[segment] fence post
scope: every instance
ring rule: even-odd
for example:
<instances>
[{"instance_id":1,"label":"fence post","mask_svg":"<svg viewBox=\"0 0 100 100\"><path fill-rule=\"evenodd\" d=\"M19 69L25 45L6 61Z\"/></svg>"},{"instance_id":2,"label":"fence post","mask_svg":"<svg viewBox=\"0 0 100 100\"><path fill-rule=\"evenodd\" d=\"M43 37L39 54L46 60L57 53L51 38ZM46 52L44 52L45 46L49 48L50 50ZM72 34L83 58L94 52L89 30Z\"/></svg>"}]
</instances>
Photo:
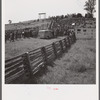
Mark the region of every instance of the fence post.
<instances>
[{"instance_id":1,"label":"fence post","mask_svg":"<svg viewBox=\"0 0 100 100\"><path fill-rule=\"evenodd\" d=\"M64 50L63 49L63 45L62 40L59 41L61 48L61 52L62 54Z\"/></svg>"},{"instance_id":2,"label":"fence post","mask_svg":"<svg viewBox=\"0 0 100 100\"><path fill-rule=\"evenodd\" d=\"M74 44L76 41L76 37L75 32L73 32Z\"/></svg>"},{"instance_id":3,"label":"fence post","mask_svg":"<svg viewBox=\"0 0 100 100\"><path fill-rule=\"evenodd\" d=\"M67 48L67 42L65 37L64 39L65 47L65 51Z\"/></svg>"},{"instance_id":4,"label":"fence post","mask_svg":"<svg viewBox=\"0 0 100 100\"><path fill-rule=\"evenodd\" d=\"M71 42L70 44L70 37L69 36L67 37L68 43L69 44L67 44L70 49Z\"/></svg>"},{"instance_id":5,"label":"fence post","mask_svg":"<svg viewBox=\"0 0 100 100\"><path fill-rule=\"evenodd\" d=\"M57 53L55 43L53 41L52 46L54 51L55 57L56 59L57 57Z\"/></svg>"},{"instance_id":6,"label":"fence post","mask_svg":"<svg viewBox=\"0 0 100 100\"><path fill-rule=\"evenodd\" d=\"M72 37L73 41L72 41L74 44L74 35L72 33Z\"/></svg>"},{"instance_id":7,"label":"fence post","mask_svg":"<svg viewBox=\"0 0 100 100\"><path fill-rule=\"evenodd\" d=\"M72 38L72 45L74 42L74 36L73 31L71 36Z\"/></svg>"},{"instance_id":8,"label":"fence post","mask_svg":"<svg viewBox=\"0 0 100 100\"><path fill-rule=\"evenodd\" d=\"M70 39L70 43L73 44L73 37L71 33Z\"/></svg>"},{"instance_id":9,"label":"fence post","mask_svg":"<svg viewBox=\"0 0 100 100\"><path fill-rule=\"evenodd\" d=\"M42 47L41 50L43 56L44 64L45 65L47 65L47 56L45 47Z\"/></svg>"},{"instance_id":10,"label":"fence post","mask_svg":"<svg viewBox=\"0 0 100 100\"><path fill-rule=\"evenodd\" d=\"M69 37L70 41L70 46L73 42L73 38L72 33Z\"/></svg>"},{"instance_id":11,"label":"fence post","mask_svg":"<svg viewBox=\"0 0 100 100\"><path fill-rule=\"evenodd\" d=\"M32 69L31 65L28 52L26 53L21 57L23 58L23 62L25 73L27 77L32 78L33 76L32 70L31 67Z\"/></svg>"}]
</instances>

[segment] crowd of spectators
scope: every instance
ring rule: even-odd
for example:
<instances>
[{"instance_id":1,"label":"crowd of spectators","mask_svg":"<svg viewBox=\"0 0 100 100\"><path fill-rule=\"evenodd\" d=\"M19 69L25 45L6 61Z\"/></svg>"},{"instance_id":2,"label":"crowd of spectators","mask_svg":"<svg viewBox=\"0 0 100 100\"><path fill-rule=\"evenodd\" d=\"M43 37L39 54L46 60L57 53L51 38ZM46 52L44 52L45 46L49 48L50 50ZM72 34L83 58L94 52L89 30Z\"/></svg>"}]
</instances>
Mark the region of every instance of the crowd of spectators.
<instances>
[{"instance_id":1,"label":"crowd of spectators","mask_svg":"<svg viewBox=\"0 0 100 100\"><path fill-rule=\"evenodd\" d=\"M51 23L48 28L48 29L52 30L52 32L55 38L58 36L71 35L69 34L74 33L69 30L69 29L74 28L76 24L77 26L83 23L85 23L85 17L81 16L83 15L79 13L77 14L66 15L56 16L50 17L47 19L51 21ZM38 27L34 27L36 28L28 28L16 30L7 30L5 33L5 42L10 41L10 42L14 42L16 40L23 38L37 37L38 36L38 32L40 28ZM73 24L74 21L74 26Z\"/></svg>"},{"instance_id":2,"label":"crowd of spectators","mask_svg":"<svg viewBox=\"0 0 100 100\"><path fill-rule=\"evenodd\" d=\"M12 42L13 42L20 39L24 38L37 37L38 33L38 29L39 31L38 27L34 27L36 28L28 28L22 29L16 30L18 29L14 30L6 30L5 33L5 42L9 41Z\"/></svg>"},{"instance_id":3,"label":"crowd of spectators","mask_svg":"<svg viewBox=\"0 0 100 100\"><path fill-rule=\"evenodd\" d=\"M50 19L52 22L50 26L50 30L51 28L56 36L62 36L67 35L72 32L68 29L71 29L77 26L77 27L81 25L84 25L86 22L86 20L95 20L95 18L88 17L84 16L80 13L78 13L76 14L65 15L57 16L50 17Z\"/></svg>"}]
</instances>

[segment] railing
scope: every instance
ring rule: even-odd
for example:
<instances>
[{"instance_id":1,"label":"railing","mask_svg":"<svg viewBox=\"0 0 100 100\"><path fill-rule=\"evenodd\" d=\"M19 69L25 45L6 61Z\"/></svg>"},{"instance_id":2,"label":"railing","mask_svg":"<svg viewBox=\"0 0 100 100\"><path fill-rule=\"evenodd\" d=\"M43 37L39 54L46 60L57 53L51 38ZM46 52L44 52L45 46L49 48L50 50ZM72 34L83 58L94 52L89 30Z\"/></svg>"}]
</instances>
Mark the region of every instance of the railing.
<instances>
[{"instance_id":1,"label":"railing","mask_svg":"<svg viewBox=\"0 0 100 100\"><path fill-rule=\"evenodd\" d=\"M23 54L13 58L5 61L5 83L7 84L16 82L17 79L17 83L20 83L19 80L21 81L23 80L25 81L27 79L33 79L34 74L38 72L40 70L42 69L40 68L46 67L48 64L49 63L55 60L56 59L66 51L71 45L72 44L76 41L75 35L70 35L72 36L68 36L62 40L54 42L52 44L42 47L36 49L29 52L27 52Z\"/></svg>"},{"instance_id":2,"label":"railing","mask_svg":"<svg viewBox=\"0 0 100 100\"><path fill-rule=\"evenodd\" d=\"M24 67L23 69L23 64L22 55L16 57L5 61L5 77L6 83L9 83L16 79L20 77L24 74L25 74ZM23 55L24 55L24 54L23 53Z\"/></svg>"}]
</instances>

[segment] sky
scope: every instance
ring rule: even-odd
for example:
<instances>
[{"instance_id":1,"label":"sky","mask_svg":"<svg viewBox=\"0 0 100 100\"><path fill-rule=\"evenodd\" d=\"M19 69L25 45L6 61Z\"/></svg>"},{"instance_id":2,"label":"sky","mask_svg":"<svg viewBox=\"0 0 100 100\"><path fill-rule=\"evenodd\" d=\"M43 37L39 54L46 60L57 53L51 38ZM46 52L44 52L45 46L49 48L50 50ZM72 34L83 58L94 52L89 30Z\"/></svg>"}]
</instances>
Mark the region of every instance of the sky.
<instances>
[{"instance_id":1,"label":"sky","mask_svg":"<svg viewBox=\"0 0 100 100\"><path fill-rule=\"evenodd\" d=\"M38 13L46 13L46 17L60 15L64 15L74 13L82 13L83 15L87 12L84 9L84 5L86 0L4 0L4 9L5 21L6 25L8 22L8 20L12 20L13 23L15 23L23 21L38 19L39 18Z\"/></svg>"}]
</instances>

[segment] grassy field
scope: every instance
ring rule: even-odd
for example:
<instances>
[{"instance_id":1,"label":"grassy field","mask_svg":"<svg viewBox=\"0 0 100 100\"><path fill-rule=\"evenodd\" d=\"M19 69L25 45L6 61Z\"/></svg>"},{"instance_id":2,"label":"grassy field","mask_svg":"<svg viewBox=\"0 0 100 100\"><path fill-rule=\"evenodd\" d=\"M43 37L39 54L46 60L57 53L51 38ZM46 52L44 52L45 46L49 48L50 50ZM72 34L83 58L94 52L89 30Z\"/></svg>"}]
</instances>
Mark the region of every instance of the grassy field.
<instances>
[{"instance_id":1,"label":"grassy field","mask_svg":"<svg viewBox=\"0 0 100 100\"><path fill-rule=\"evenodd\" d=\"M47 66L47 68L46 73L41 76L37 77L37 83L40 84L95 84L96 82L96 53L95 40L77 40L77 42L73 45L72 46L68 52L69 53L64 53L62 57L53 62L51 65Z\"/></svg>"},{"instance_id":2,"label":"grassy field","mask_svg":"<svg viewBox=\"0 0 100 100\"><path fill-rule=\"evenodd\" d=\"M33 27L41 27L42 25L46 25L47 27L47 23L49 26L51 22L50 20L38 21L34 22L32 19L31 21L29 21L18 23L6 24L5 26L5 30L15 30L13 29L17 30L15 29L21 29Z\"/></svg>"},{"instance_id":3,"label":"grassy field","mask_svg":"<svg viewBox=\"0 0 100 100\"><path fill-rule=\"evenodd\" d=\"M40 71L40 72L36 74L36 83L41 84L95 84L96 82L96 44L95 46L96 42L95 40L77 40L75 44L72 45L70 49L59 58L53 62L49 65L48 65L46 70ZM5 53L6 59L7 59L11 58L15 56L23 53L34 49L36 48L50 44L53 42L61 39L65 37L59 37L56 39L52 39L48 40L44 39L38 39L32 38L28 39L24 39L14 42L6 43L5 48ZM29 81L28 83L30 83Z\"/></svg>"},{"instance_id":4,"label":"grassy field","mask_svg":"<svg viewBox=\"0 0 100 100\"><path fill-rule=\"evenodd\" d=\"M9 40L5 45L5 59L8 59L16 56L24 53L35 49L39 47L41 47L52 43L53 42L57 41L66 37L59 37L55 39L47 39L49 40L45 39L33 38L27 39L29 38L25 39L21 39L17 41L13 42L9 42Z\"/></svg>"}]
</instances>

